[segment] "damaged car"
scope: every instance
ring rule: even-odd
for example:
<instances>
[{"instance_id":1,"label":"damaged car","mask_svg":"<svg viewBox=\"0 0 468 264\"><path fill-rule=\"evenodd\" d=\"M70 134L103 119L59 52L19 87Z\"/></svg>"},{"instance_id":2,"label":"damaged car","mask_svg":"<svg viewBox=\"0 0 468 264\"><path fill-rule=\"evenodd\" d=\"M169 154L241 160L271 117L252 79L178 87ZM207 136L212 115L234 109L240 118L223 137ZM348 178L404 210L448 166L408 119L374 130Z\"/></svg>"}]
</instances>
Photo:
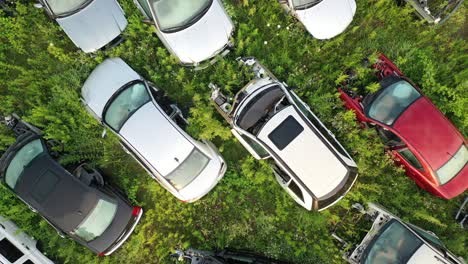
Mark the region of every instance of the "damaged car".
<instances>
[{"instance_id":1,"label":"damaged car","mask_svg":"<svg viewBox=\"0 0 468 264\"><path fill-rule=\"evenodd\" d=\"M184 250L180 250L180 249L170 256L178 263L183 264L249 264L290 264L287 262L275 260L262 256L248 252L244 251L238 251L227 249L222 250L218 251L204 251L192 249Z\"/></svg>"},{"instance_id":2,"label":"damaged car","mask_svg":"<svg viewBox=\"0 0 468 264\"><path fill-rule=\"evenodd\" d=\"M365 126L375 127L387 150L394 158L396 163L400 165L405 169L408 176L415 181L418 186L436 196L446 199L451 199L465 192L468 188L468 151L466 139L456 128L419 88L397 68L398 67L384 55L380 54L377 62L371 66L376 70L376 76L379 83L379 88L375 93L362 94L363 89L354 89L352 83L348 81L338 89L340 96L346 108L351 110L356 114L357 120Z\"/></svg>"},{"instance_id":3,"label":"damaged car","mask_svg":"<svg viewBox=\"0 0 468 264\"><path fill-rule=\"evenodd\" d=\"M95 52L106 46L111 47L117 45L123 41L121 35L128 23L125 17L124 12L119 3L115 0L39 0L39 3L35 4L36 7L43 8L49 17L57 22L76 46L86 53Z\"/></svg>"},{"instance_id":4,"label":"damaged car","mask_svg":"<svg viewBox=\"0 0 468 264\"><path fill-rule=\"evenodd\" d=\"M225 56L229 51L232 46L230 39L234 30L234 26L229 15L227 14L221 1L217 0L133 0L145 18L144 22L154 25L156 29L156 33L168 50L184 65L193 66L197 69L202 69L216 62L215 56L219 54ZM206 63L201 63L208 60L211 60Z\"/></svg>"},{"instance_id":5,"label":"damaged car","mask_svg":"<svg viewBox=\"0 0 468 264\"><path fill-rule=\"evenodd\" d=\"M353 20L356 10L356 4L355 0L279 0L280 3L285 10L299 20L313 37L319 39L330 39L344 32Z\"/></svg>"},{"instance_id":6,"label":"damaged car","mask_svg":"<svg viewBox=\"0 0 468 264\"><path fill-rule=\"evenodd\" d=\"M353 219L353 225L356 225L363 221L367 222L371 221L371 227L363 239L359 244L352 246L337 234L338 227L333 234L333 237L339 241L346 248L351 248L342 255L348 263L355 264L388 264L392 263L405 264L413 264L417 263L426 264L467 264L462 258L457 256L449 251L444 244L436 234L412 224L404 221L377 204L369 203L367 210L361 204L354 204L353 208L358 209L361 214L358 218Z\"/></svg>"},{"instance_id":7,"label":"damaged car","mask_svg":"<svg viewBox=\"0 0 468 264\"><path fill-rule=\"evenodd\" d=\"M89 113L110 130L119 137L123 149L135 159L151 176L155 180L178 199L187 202L193 202L201 198L214 188L224 175L227 167L224 160L214 145L208 141L199 142L186 133L184 129L188 124L181 111L161 90L138 74L120 58L107 59L95 68L86 81L82 89L82 101Z\"/></svg>"},{"instance_id":8,"label":"damaged car","mask_svg":"<svg viewBox=\"0 0 468 264\"><path fill-rule=\"evenodd\" d=\"M284 83L280 81L254 58L242 58L241 63L251 68L255 76L249 83L236 94L235 98L231 100L221 92L221 88L211 83L212 93L212 99L217 110L232 127L231 131L238 140L256 159L267 159L271 161L274 174L278 182L296 202L308 210L324 210L339 201L350 190L357 178L358 173L356 164L348 153L321 121L299 97Z\"/></svg>"},{"instance_id":9,"label":"damaged car","mask_svg":"<svg viewBox=\"0 0 468 264\"><path fill-rule=\"evenodd\" d=\"M132 233L143 214L142 207L132 206L117 188L107 183L99 172L85 164L81 164L71 173L58 163L59 154L56 149L60 144L53 140L47 140L42 135L42 131L28 123L24 122L15 115L4 117L3 123L14 132L17 141L7 149L0 159L0 178L4 185L10 190L33 211L37 213L54 228L61 237L68 237L91 250L100 256L108 256L122 246Z\"/></svg>"},{"instance_id":10,"label":"damaged car","mask_svg":"<svg viewBox=\"0 0 468 264\"><path fill-rule=\"evenodd\" d=\"M447 20L461 5L463 2L463 0L397 0L397 3L401 5L406 3L413 7L418 16L425 20L431 24L441 24Z\"/></svg>"}]
</instances>

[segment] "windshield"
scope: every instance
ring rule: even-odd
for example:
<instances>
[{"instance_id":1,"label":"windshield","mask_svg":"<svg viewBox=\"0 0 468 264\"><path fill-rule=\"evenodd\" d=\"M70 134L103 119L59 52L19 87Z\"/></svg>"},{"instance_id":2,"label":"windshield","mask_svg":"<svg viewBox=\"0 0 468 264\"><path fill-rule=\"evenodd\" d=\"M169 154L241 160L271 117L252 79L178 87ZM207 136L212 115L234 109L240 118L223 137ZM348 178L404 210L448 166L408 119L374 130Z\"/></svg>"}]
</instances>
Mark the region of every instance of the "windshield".
<instances>
[{"instance_id":1,"label":"windshield","mask_svg":"<svg viewBox=\"0 0 468 264\"><path fill-rule=\"evenodd\" d=\"M151 6L155 14L156 20L158 24L161 31L175 31L179 29L184 28L196 22L200 16L211 4L213 0L150 0Z\"/></svg>"},{"instance_id":2,"label":"windshield","mask_svg":"<svg viewBox=\"0 0 468 264\"><path fill-rule=\"evenodd\" d=\"M32 160L44 152L44 148L40 139L37 139L30 142L24 146L19 150L11 161L6 171L5 178L5 182L10 188L14 189L19 178L23 171L29 164Z\"/></svg>"},{"instance_id":3,"label":"windshield","mask_svg":"<svg viewBox=\"0 0 468 264\"><path fill-rule=\"evenodd\" d=\"M421 96L419 92L409 83L407 81L401 80L391 85L383 90L373 101L370 106L368 113L369 116L374 119L388 125L392 125L401 113L412 103Z\"/></svg>"},{"instance_id":4,"label":"windshield","mask_svg":"<svg viewBox=\"0 0 468 264\"><path fill-rule=\"evenodd\" d=\"M373 240L367 249L363 256L363 261L360 263L369 264L373 264L377 263L382 264L402 264L407 262L419 247L424 243L414 234L399 222L392 220L383 227L380 233Z\"/></svg>"},{"instance_id":5,"label":"windshield","mask_svg":"<svg viewBox=\"0 0 468 264\"><path fill-rule=\"evenodd\" d=\"M143 83L139 82L123 90L112 102L109 106L106 111L104 121L111 127L117 131L119 131L124 124L132 114L138 110L143 105L150 101L150 96L147 91L146 87Z\"/></svg>"},{"instance_id":6,"label":"windshield","mask_svg":"<svg viewBox=\"0 0 468 264\"><path fill-rule=\"evenodd\" d=\"M462 145L458 151L453 155L451 159L438 170L437 171L437 175L439 180L441 184L444 184L448 182L458 174L466 165L468 161L468 151L466 145Z\"/></svg>"},{"instance_id":7,"label":"windshield","mask_svg":"<svg viewBox=\"0 0 468 264\"><path fill-rule=\"evenodd\" d=\"M47 0L47 2L49 6L52 10L54 14L59 16L68 13L72 12L84 5L85 3L89 1L90 0Z\"/></svg>"},{"instance_id":8,"label":"windshield","mask_svg":"<svg viewBox=\"0 0 468 264\"><path fill-rule=\"evenodd\" d=\"M88 242L103 234L106 229L108 228L115 216L117 209L117 204L107 201L101 198L93 210L86 218L77 228L73 233L78 236L84 240Z\"/></svg>"},{"instance_id":9,"label":"windshield","mask_svg":"<svg viewBox=\"0 0 468 264\"><path fill-rule=\"evenodd\" d=\"M323 0L293 0L292 2L294 7L298 10L303 9L307 9L311 7L316 5L322 1Z\"/></svg>"},{"instance_id":10,"label":"windshield","mask_svg":"<svg viewBox=\"0 0 468 264\"><path fill-rule=\"evenodd\" d=\"M184 161L173 171L165 177L176 189L180 190L192 182L203 170L207 165L210 159L198 150L194 148L194 149Z\"/></svg>"}]
</instances>

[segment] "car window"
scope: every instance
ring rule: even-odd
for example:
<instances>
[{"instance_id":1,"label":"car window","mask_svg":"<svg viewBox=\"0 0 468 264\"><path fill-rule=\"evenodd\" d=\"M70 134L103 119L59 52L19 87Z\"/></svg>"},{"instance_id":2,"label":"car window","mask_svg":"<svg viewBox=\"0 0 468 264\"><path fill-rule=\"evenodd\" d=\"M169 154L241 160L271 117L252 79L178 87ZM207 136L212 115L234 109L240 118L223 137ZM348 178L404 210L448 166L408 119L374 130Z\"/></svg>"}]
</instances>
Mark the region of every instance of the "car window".
<instances>
[{"instance_id":1,"label":"car window","mask_svg":"<svg viewBox=\"0 0 468 264\"><path fill-rule=\"evenodd\" d=\"M261 158L265 158L269 156L270 154L259 144L247 136L245 135L241 135L241 136L252 148L258 155Z\"/></svg>"},{"instance_id":2,"label":"car window","mask_svg":"<svg viewBox=\"0 0 468 264\"><path fill-rule=\"evenodd\" d=\"M287 146L304 131L304 127L292 116L289 116L279 124L268 136L268 137L274 144L279 150L283 150Z\"/></svg>"},{"instance_id":3,"label":"car window","mask_svg":"<svg viewBox=\"0 0 468 264\"><path fill-rule=\"evenodd\" d=\"M122 91L111 103L107 109L105 114L104 121L111 127L118 132L131 115L135 112L142 106L149 102L151 100L145 85L139 82Z\"/></svg>"},{"instance_id":4,"label":"car window","mask_svg":"<svg viewBox=\"0 0 468 264\"><path fill-rule=\"evenodd\" d=\"M372 102L369 108L368 115L372 118L378 121L388 125L392 125L401 113L411 104L417 99L421 97L421 95L411 84L404 80L402 80L392 84L388 87L383 90Z\"/></svg>"},{"instance_id":5,"label":"car window","mask_svg":"<svg viewBox=\"0 0 468 264\"><path fill-rule=\"evenodd\" d=\"M179 29L184 28L196 22L200 16L206 9L210 7L213 0L189 0L191 1L183 0L150 0L151 7L155 14L156 21L161 31L176 31Z\"/></svg>"},{"instance_id":6,"label":"car window","mask_svg":"<svg viewBox=\"0 0 468 264\"><path fill-rule=\"evenodd\" d=\"M423 243L420 239L403 225L397 221L393 220L383 227L378 235L376 235L369 245L364 254L362 259L364 264L387 263L406 263L416 251Z\"/></svg>"},{"instance_id":7,"label":"car window","mask_svg":"<svg viewBox=\"0 0 468 264\"><path fill-rule=\"evenodd\" d=\"M321 2L323 1L321 0L293 0L292 2L295 9L299 10L303 9L307 9L316 5Z\"/></svg>"},{"instance_id":8,"label":"car window","mask_svg":"<svg viewBox=\"0 0 468 264\"><path fill-rule=\"evenodd\" d=\"M17 182L25 167L29 165L31 161L44 152L43 144L39 138L30 142L24 146L16 153L14 157L9 164L5 176L5 181L8 186L13 189L15 188Z\"/></svg>"},{"instance_id":9,"label":"car window","mask_svg":"<svg viewBox=\"0 0 468 264\"><path fill-rule=\"evenodd\" d=\"M437 248L445 248L444 244L436 237L430 234L418 227L413 225L410 225L415 232L419 234L422 238L432 245Z\"/></svg>"},{"instance_id":10,"label":"car window","mask_svg":"<svg viewBox=\"0 0 468 264\"><path fill-rule=\"evenodd\" d=\"M454 154L450 160L439 169L437 171L437 175L439 180L441 184L444 184L448 182L453 178L467 165L468 161L468 151L466 145L462 144L458 151Z\"/></svg>"},{"instance_id":11,"label":"car window","mask_svg":"<svg viewBox=\"0 0 468 264\"><path fill-rule=\"evenodd\" d=\"M143 10L148 18L152 17L152 16L148 2L148 0L137 0L140 6Z\"/></svg>"},{"instance_id":12,"label":"car window","mask_svg":"<svg viewBox=\"0 0 468 264\"><path fill-rule=\"evenodd\" d=\"M0 241L0 255L4 256L9 262L14 263L24 255L17 247L6 238L5 238Z\"/></svg>"},{"instance_id":13,"label":"car window","mask_svg":"<svg viewBox=\"0 0 468 264\"><path fill-rule=\"evenodd\" d=\"M84 240L88 242L98 237L103 234L105 230L109 227L115 216L117 209L117 204L103 199L100 199L93 210L77 228L73 233L74 234Z\"/></svg>"},{"instance_id":14,"label":"car window","mask_svg":"<svg viewBox=\"0 0 468 264\"><path fill-rule=\"evenodd\" d=\"M412 152L407 148L403 149L398 151L406 161L407 161L414 167L420 170L424 169L423 168L423 166L421 164Z\"/></svg>"},{"instance_id":15,"label":"car window","mask_svg":"<svg viewBox=\"0 0 468 264\"><path fill-rule=\"evenodd\" d=\"M204 169L209 163L210 159L201 152L198 149L194 148L187 158L173 171L164 177L178 190L180 190L192 182Z\"/></svg>"},{"instance_id":16,"label":"car window","mask_svg":"<svg viewBox=\"0 0 468 264\"><path fill-rule=\"evenodd\" d=\"M91 0L46 0L49 5L50 9L52 10L55 15L64 15L64 14L72 12L78 9L85 4Z\"/></svg>"},{"instance_id":17,"label":"car window","mask_svg":"<svg viewBox=\"0 0 468 264\"><path fill-rule=\"evenodd\" d=\"M298 185L296 184L294 180L293 180L289 183L288 187L290 191L291 190L301 201L304 201L304 199L302 191Z\"/></svg>"},{"instance_id":18,"label":"car window","mask_svg":"<svg viewBox=\"0 0 468 264\"><path fill-rule=\"evenodd\" d=\"M284 184L288 183L291 179L290 175L286 173L281 169L274 163L272 161L272 167L276 175L282 179L283 183Z\"/></svg>"}]
</instances>

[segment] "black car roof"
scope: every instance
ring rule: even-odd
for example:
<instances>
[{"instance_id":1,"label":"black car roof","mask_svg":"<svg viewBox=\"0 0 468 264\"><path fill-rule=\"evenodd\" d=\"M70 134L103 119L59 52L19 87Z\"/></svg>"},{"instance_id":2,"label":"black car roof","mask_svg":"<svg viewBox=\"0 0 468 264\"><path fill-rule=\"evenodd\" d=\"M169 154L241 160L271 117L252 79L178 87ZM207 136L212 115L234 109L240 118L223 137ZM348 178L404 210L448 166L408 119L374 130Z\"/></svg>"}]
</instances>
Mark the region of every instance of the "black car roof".
<instances>
[{"instance_id":1,"label":"black car roof","mask_svg":"<svg viewBox=\"0 0 468 264\"><path fill-rule=\"evenodd\" d=\"M100 198L96 191L86 186L66 170L56 161L51 157L44 146L45 152L33 159L27 167L25 167L16 184L14 191L20 198L39 212L43 216L57 227L66 232L72 231L79 225L95 206ZM9 148L2 159L2 174L4 173L10 161L14 156L16 152L20 150L22 146L36 139L42 140L38 135L26 135L18 138L17 142Z\"/></svg>"}]
</instances>

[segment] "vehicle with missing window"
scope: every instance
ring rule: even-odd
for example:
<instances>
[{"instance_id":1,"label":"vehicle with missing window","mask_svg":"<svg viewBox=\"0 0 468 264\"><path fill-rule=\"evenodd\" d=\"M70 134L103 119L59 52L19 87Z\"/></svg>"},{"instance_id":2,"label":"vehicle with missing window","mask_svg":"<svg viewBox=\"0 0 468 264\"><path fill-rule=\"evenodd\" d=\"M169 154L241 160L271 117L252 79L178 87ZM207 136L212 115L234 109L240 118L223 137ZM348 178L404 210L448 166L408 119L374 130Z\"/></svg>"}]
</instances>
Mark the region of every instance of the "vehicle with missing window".
<instances>
[{"instance_id":1,"label":"vehicle with missing window","mask_svg":"<svg viewBox=\"0 0 468 264\"><path fill-rule=\"evenodd\" d=\"M57 162L59 155L57 148L60 144L53 140L47 140L42 137L42 132L37 128L19 119L15 114L4 119L8 128L12 129L16 136L16 142L5 151L0 160L0 177L5 186L9 189L33 211L37 213L53 227L61 237L67 236L101 256L110 255L124 243L134 230L143 213L142 208L131 205L118 189L104 181L103 177L99 172L85 164L80 165L71 173Z\"/></svg>"},{"instance_id":2,"label":"vehicle with missing window","mask_svg":"<svg viewBox=\"0 0 468 264\"><path fill-rule=\"evenodd\" d=\"M356 4L355 0L279 0L280 3L285 10L299 20L313 37L319 39L330 39L344 32L353 20L354 15L356 11Z\"/></svg>"},{"instance_id":3,"label":"vehicle with missing window","mask_svg":"<svg viewBox=\"0 0 468 264\"><path fill-rule=\"evenodd\" d=\"M257 159L271 159L273 170L279 184L292 196L295 201L308 210L323 210L336 203L350 190L357 178L357 169L356 164L351 157L333 135L301 99L283 83L278 80L254 58L242 58L241 63L252 68L255 78L239 91L233 100L228 99L216 85L210 85L213 90L212 99L218 111L232 127L231 131L246 149Z\"/></svg>"},{"instance_id":4,"label":"vehicle with missing window","mask_svg":"<svg viewBox=\"0 0 468 264\"><path fill-rule=\"evenodd\" d=\"M453 13L457 11L462 4L464 0L395 0L400 5L406 3L413 7L418 16L431 24L441 24L447 20Z\"/></svg>"},{"instance_id":5,"label":"vehicle with missing window","mask_svg":"<svg viewBox=\"0 0 468 264\"><path fill-rule=\"evenodd\" d=\"M229 16L226 12L220 0L133 0L145 17L145 22L154 25L156 29L156 33L168 50L184 65L197 67L194 69L202 69L216 62L215 56L220 55L224 57L232 46L230 39L234 30L234 26Z\"/></svg>"},{"instance_id":6,"label":"vehicle with missing window","mask_svg":"<svg viewBox=\"0 0 468 264\"><path fill-rule=\"evenodd\" d=\"M178 263L183 264L289 264L288 262L280 261L271 259L260 255L245 251L241 251L228 249L212 251L203 251L194 249L182 250L180 249L170 256Z\"/></svg>"},{"instance_id":7,"label":"vehicle with missing window","mask_svg":"<svg viewBox=\"0 0 468 264\"><path fill-rule=\"evenodd\" d=\"M38 0L40 3L34 5L39 8L43 8L49 17L57 22L76 46L81 49L86 53L94 52L102 48L115 46L124 40L121 35L128 23L125 17L124 12L117 0Z\"/></svg>"},{"instance_id":8,"label":"vehicle with missing window","mask_svg":"<svg viewBox=\"0 0 468 264\"><path fill-rule=\"evenodd\" d=\"M338 233L343 231L337 226L333 235L343 246L346 250L343 256L350 264L378 264L387 263L410 264L466 264L462 257L459 257L449 251L441 240L433 232L425 230L417 226L402 220L377 204L369 203L367 210L361 204L355 204L352 206L360 211L360 216L353 216L351 226L355 227L363 222L371 222L371 227L359 244L353 245L344 240ZM350 221L346 219L341 221Z\"/></svg>"},{"instance_id":9,"label":"vehicle with missing window","mask_svg":"<svg viewBox=\"0 0 468 264\"><path fill-rule=\"evenodd\" d=\"M185 202L194 202L208 193L218 182L223 176L226 170L226 164L215 146L209 141L198 142L184 131L187 122L181 111L164 93L153 84L145 80L120 58L113 58L106 60L95 68L86 81L82 89L82 101L89 112L106 127L119 137L122 146L152 177L177 198Z\"/></svg>"},{"instance_id":10,"label":"vehicle with missing window","mask_svg":"<svg viewBox=\"0 0 468 264\"><path fill-rule=\"evenodd\" d=\"M14 223L1 216L0 217L0 263L5 264L53 264L53 262L42 253L38 248L38 243L36 240L20 230Z\"/></svg>"},{"instance_id":11,"label":"vehicle with missing window","mask_svg":"<svg viewBox=\"0 0 468 264\"><path fill-rule=\"evenodd\" d=\"M378 60L372 66L376 71L376 78L380 87L376 92L368 93L362 88L354 89L352 72L350 78L338 90L346 108L352 110L356 115L358 121L365 126L374 127L386 146L386 150L394 157L395 162L406 170L407 176L414 180L419 187L439 197L446 199L451 199L465 192L468 188L468 151L466 139L433 103L423 94L421 89L408 78L385 55L380 54Z\"/></svg>"}]
</instances>

